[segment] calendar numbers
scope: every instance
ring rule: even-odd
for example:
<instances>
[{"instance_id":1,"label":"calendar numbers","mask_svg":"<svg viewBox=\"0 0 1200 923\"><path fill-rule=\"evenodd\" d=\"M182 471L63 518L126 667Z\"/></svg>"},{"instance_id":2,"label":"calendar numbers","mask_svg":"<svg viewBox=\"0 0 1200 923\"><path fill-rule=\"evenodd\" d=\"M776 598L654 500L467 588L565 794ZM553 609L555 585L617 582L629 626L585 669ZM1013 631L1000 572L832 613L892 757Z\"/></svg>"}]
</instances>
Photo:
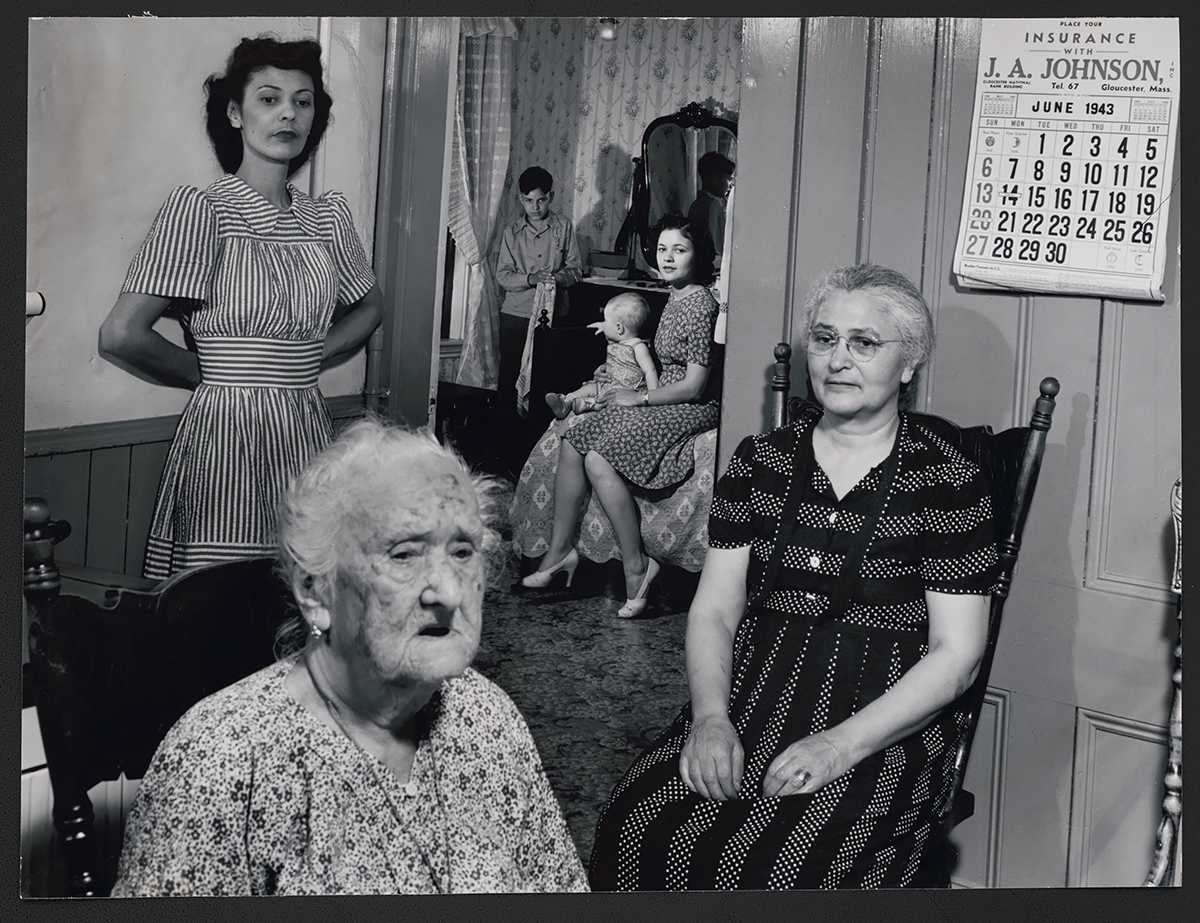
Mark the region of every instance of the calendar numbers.
<instances>
[{"instance_id":1,"label":"calendar numbers","mask_svg":"<svg viewBox=\"0 0 1200 923\"><path fill-rule=\"evenodd\" d=\"M965 253L969 256L985 256L988 238L986 235L971 234L967 236L967 245Z\"/></svg>"},{"instance_id":2,"label":"calendar numbers","mask_svg":"<svg viewBox=\"0 0 1200 923\"><path fill-rule=\"evenodd\" d=\"M1130 242L1136 243L1151 244L1152 238L1154 227L1153 223L1149 221L1134 221L1132 227L1132 232L1130 236Z\"/></svg>"},{"instance_id":3,"label":"calendar numbers","mask_svg":"<svg viewBox=\"0 0 1200 923\"><path fill-rule=\"evenodd\" d=\"M1167 245L1168 210L1178 215L1178 178L1179 39L1177 20L1152 18L1075 21L984 18L981 31L974 111L955 251L955 271L966 285L1020 291L1112 293L1160 299ZM1119 20L1124 28L1138 27L1136 46L1101 48Z\"/></svg>"}]
</instances>

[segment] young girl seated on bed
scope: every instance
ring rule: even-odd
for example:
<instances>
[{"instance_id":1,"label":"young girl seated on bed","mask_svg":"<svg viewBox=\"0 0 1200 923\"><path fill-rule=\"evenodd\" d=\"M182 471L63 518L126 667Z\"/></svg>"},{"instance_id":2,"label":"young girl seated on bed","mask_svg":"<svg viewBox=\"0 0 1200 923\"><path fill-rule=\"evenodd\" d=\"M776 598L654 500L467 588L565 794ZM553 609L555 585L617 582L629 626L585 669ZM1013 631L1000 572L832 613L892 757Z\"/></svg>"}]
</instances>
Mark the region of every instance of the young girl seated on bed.
<instances>
[{"instance_id":1,"label":"young girl seated on bed","mask_svg":"<svg viewBox=\"0 0 1200 923\"><path fill-rule=\"evenodd\" d=\"M635 293L621 293L604 305L603 320L588 325L608 340L606 351L607 381L590 380L568 394L548 393L544 398L557 419L562 420L572 412L581 413L596 409L598 400L620 388L647 392L658 387L658 374L649 343L639 337L649 318L649 306L643 297Z\"/></svg>"}]
</instances>

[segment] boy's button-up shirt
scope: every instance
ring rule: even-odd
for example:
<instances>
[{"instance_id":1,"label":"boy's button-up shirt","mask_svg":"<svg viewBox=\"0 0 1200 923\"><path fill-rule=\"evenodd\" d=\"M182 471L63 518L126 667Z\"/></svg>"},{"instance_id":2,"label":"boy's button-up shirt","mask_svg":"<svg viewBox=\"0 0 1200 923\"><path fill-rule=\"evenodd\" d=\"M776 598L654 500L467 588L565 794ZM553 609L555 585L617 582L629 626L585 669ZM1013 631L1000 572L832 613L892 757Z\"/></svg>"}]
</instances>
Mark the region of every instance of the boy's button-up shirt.
<instances>
[{"instance_id":1,"label":"boy's button-up shirt","mask_svg":"<svg viewBox=\"0 0 1200 923\"><path fill-rule=\"evenodd\" d=\"M527 318L531 316L536 287L529 284L528 274L543 270L554 271L557 276L556 284L559 293L582 278L582 265L573 225L550 211L546 226L539 230L535 229L524 215L505 229L502 236L496 269L497 280L506 292L501 313Z\"/></svg>"}]
</instances>

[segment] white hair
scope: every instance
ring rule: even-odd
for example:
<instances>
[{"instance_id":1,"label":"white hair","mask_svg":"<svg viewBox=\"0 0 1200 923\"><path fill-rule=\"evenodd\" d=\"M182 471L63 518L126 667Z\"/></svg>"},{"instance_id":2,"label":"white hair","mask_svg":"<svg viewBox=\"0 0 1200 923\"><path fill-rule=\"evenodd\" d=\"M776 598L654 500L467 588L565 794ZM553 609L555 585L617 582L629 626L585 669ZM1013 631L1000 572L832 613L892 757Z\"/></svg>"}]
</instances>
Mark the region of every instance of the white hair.
<instances>
[{"instance_id":1,"label":"white hair","mask_svg":"<svg viewBox=\"0 0 1200 923\"><path fill-rule=\"evenodd\" d=\"M495 505L493 494L499 483L493 478L473 473L459 455L441 444L427 428L412 429L391 425L371 415L348 426L333 443L317 455L292 481L277 509L278 565L286 584L294 587L297 581L310 580L313 594L329 602L339 569L343 567L342 550L355 545L347 531L353 524L353 507L348 501L356 485L381 471L393 472L401 479L420 462L439 462L457 469L471 482L485 527L483 549L486 572L495 573L503 550L499 536L490 525ZM305 627L298 617L279 629L279 646L285 653L302 646Z\"/></svg>"}]
</instances>

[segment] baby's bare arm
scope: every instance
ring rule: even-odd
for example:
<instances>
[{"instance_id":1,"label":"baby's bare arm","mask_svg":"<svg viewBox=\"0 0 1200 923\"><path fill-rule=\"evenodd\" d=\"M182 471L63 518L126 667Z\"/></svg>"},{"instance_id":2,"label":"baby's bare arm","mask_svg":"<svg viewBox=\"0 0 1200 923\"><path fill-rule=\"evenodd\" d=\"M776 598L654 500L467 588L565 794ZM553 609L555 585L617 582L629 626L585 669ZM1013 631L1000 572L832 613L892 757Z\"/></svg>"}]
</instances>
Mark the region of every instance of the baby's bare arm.
<instances>
[{"instance_id":1,"label":"baby's bare arm","mask_svg":"<svg viewBox=\"0 0 1200 923\"><path fill-rule=\"evenodd\" d=\"M648 343L640 342L633 347L635 357L645 376L648 390L655 390L659 385L658 373Z\"/></svg>"}]
</instances>

